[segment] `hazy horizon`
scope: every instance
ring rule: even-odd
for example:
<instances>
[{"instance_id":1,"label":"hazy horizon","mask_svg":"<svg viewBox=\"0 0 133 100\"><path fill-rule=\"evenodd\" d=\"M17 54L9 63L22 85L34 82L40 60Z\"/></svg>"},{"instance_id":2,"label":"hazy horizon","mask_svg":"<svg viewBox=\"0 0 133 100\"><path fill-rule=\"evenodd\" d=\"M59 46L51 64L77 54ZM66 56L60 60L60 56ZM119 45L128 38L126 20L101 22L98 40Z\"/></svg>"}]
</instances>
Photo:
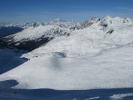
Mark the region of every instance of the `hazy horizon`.
<instances>
[{"instance_id":1,"label":"hazy horizon","mask_svg":"<svg viewBox=\"0 0 133 100\"><path fill-rule=\"evenodd\" d=\"M51 20L58 18L65 20L74 21L82 21L94 16L99 17L109 16L113 16L128 17L133 18L133 8L132 3L133 5L133 0L20 0L1 0L0 7L0 22L3 23L19 23L30 22L39 21L39 22L43 21L43 22Z\"/></svg>"}]
</instances>

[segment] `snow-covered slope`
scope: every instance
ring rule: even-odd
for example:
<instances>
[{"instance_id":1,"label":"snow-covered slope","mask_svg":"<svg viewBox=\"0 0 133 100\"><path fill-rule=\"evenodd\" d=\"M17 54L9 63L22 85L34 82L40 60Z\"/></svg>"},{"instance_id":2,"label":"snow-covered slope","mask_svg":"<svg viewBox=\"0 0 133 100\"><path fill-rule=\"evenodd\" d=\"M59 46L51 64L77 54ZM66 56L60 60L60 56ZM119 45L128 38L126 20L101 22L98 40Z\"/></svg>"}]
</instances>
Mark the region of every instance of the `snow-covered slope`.
<instances>
[{"instance_id":1,"label":"snow-covered slope","mask_svg":"<svg viewBox=\"0 0 133 100\"><path fill-rule=\"evenodd\" d=\"M56 37L61 36L66 36L70 34L70 32L69 28L62 27L56 24L57 25L53 24L49 24L45 25L31 26L27 28L21 32L11 35L5 37L0 40L4 42L2 43L11 47L16 47L22 49L26 49L31 50L36 48L43 44L47 43L50 40Z\"/></svg>"},{"instance_id":2,"label":"snow-covered slope","mask_svg":"<svg viewBox=\"0 0 133 100\"><path fill-rule=\"evenodd\" d=\"M133 61L132 63L133 58L132 53L133 55L133 48L132 46L128 46L126 47L119 48L115 49L112 49L108 51L103 52L98 55L94 57L90 57L84 56L86 57L75 58L65 57L58 53L54 53L53 55L42 55L38 57L32 59L20 66L0 76L0 80L7 80L14 79L18 81L20 83L15 87L18 88L25 88L29 89L42 88L63 89L69 90L85 89L106 88L122 88L133 87L133 79L132 81L133 73Z\"/></svg>"},{"instance_id":3,"label":"snow-covered slope","mask_svg":"<svg viewBox=\"0 0 133 100\"><path fill-rule=\"evenodd\" d=\"M15 42L19 41L23 41L21 42L28 40L26 41L31 40L35 40L43 37L44 36L45 37L52 38L56 36L57 34L57 36L60 35L64 35L66 31L67 32L70 31L66 29L66 30L62 28L61 28L58 26L52 25L48 25L44 26L40 25L40 26L33 28L35 27L30 27L22 32L18 33L13 36L13 38Z\"/></svg>"},{"instance_id":4,"label":"snow-covered slope","mask_svg":"<svg viewBox=\"0 0 133 100\"><path fill-rule=\"evenodd\" d=\"M121 17L121 19L113 18L111 19L110 17L106 17L98 21L94 21L94 23L90 26L85 28L72 31L70 36L68 37L60 37L56 38L49 42L48 43L47 45L43 46L34 50L27 55L30 55L35 56L41 53L43 54L44 53L59 52L63 52L69 56L74 56L89 55L93 55L98 53L102 51L103 50L118 47L123 46L129 44L133 42L133 22L131 21L128 22L123 24L124 18L123 21ZM109 19L113 22L109 23L109 21L108 23ZM105 27L104 25L106 24L107 26Z\"/></svg>"},{"instance_id":5,"label":"snow-covered slope","mask_svg":"<svg viewBox=\"0 0 133 100\"><path fill-rule=\"evenodd\" d=\"M60 35L48 42L47 44L43 45L28 53L22 56L30 60L10 71L0 75L0 81L14 79L20 83L14 88L28 88L26 89L43 88L62 89L71 90L84 89L107 88L118 88L133 87L133 79L132 81L133 73L133 34L133 23L132 19L122 18L117 17L113 18L109 17L107 17L100 19L94 19L89 22L85 26L71 31L71 35L70 33L69 36L60 36ZM19 41L26 37L27 39L27 35L22 37L18 37L20 33L14 37L16 41ZM28 39L36 39L35 35L36 36L40 37L43 35L41 34L34 35L31 33L32 36L28 36ZM42 25L38 27L40 27L39 32L41 29ZM49 27L52 25L48 26ZM48 29L50 28L45 28Z\"/></svg>"}]
</instances>

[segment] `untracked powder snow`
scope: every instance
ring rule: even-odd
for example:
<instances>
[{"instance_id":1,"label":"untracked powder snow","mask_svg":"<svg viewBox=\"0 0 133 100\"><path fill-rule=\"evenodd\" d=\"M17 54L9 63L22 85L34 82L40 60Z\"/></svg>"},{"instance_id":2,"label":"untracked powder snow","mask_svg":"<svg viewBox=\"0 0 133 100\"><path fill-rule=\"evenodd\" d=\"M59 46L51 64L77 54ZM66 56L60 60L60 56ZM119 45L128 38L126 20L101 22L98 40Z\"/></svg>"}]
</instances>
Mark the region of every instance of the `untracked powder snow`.
<instances>
[{"instance_id":1,"label":"untracked powder snow","mask_svg":"<svg viewBox=\"0 0 133 100\"><path fill-rule=\"evenodd\" d=\"M9 71L0 75L0 81L9 80L17 80L19 84L13 87L14 88L35 89L42 88L46 88L62 90L80 90L106 88L124 88L133 87L133 79L132 81L133 73L133 21L130 19L126 19L118 17L113 18L111 17L106 17L101 20L94 22L92 25L84 28L78 29L71 31L68 28L67 31L71 32L70 36L58 36L53 39L45 45L43 45L23 55L22 57L29 59L28 61ZM38 30L36 30L39 35L35 35L32 28L30 33L30 28L15 35L14 39L17 41L23 40L20 38L27 38L26 30L28 30L29 35L29 39L34 39L34 37L42 36L43 28L44 27L44 30L51 29L51 26L43 26L39 26ZM31 34L34 33L34 35Z\"/></svg>"}]
</instances>

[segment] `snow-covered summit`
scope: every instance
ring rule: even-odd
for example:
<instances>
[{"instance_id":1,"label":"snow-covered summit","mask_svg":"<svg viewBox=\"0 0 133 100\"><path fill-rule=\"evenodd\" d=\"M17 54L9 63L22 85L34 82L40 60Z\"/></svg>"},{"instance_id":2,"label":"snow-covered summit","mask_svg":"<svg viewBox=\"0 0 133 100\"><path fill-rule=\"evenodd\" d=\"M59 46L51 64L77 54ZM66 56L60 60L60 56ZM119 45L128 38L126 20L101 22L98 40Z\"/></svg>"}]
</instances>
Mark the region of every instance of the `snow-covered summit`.
<instances>
[{"instance_id":1,"label":"snow-covered summit","mask_svg":"<svg viewBox=\"0 0 133 100\"><path fill-rule=\"evenodd\" d=\"M63 89L70 90L84 89L109 88L126 88L133 87L133 79L132 81L133 73L133 24L132 19L127 19L118 17L112 18L114 17L105 17L101 19L93 18L85 23L72 25L72 27L67 27L63 23L59 24L59 23L41 25L34 27L32 26L26 29L21 32L2 38L9 42L8 46L9 44L22 47L27 46L28 48L38 44L33 50L21 56L30 59L23 64L1 75L0 76L0 81L9 80L16 80L19 84L14 88L25 88L29 89L46 88L58 89L65 90Z\"/></svg>"},{"instance_id":2,"label":"snow-covered summit","mask_svg":"<svg viewBox=\"0 0 133 100\"><path fill-rule=\"evenodd\" d=\"M29 53L29 55L35 56L37 55L49 53L56 52L63 52L67 55L69 56L90 55L97 54L102 51L107 49L120 47L131 43L133 42L133 24L131 20L124 23L122 22L126 19L117 17L115 18L110 17L106 17L102 19L94 18L90 21L92 24L90 26L75 30L71 31L71 33L69 37L59 37L55 38L49 42L45 46L41 46L41 47L36 49ZM109 22L112 21L112 23ZM108 22L110 23L107 23Z\"/></svg>"},{"instance_id":3,"label":"snow-covered summit","mask_svg":"<svg viewBox=\"0 0 133 100\"><path fill-rule=\"evenodd\" d=\"M36 44L38 45L33 48L29 48L32 49L39 47L41 45L46 43L50 40L57 37L64 36L70 36L71 34L75 34L74 38L77 36L80 36L77 34L81 34L82 37L86 34L89 40L92 36L99 36L98 33L101 34L101 40L105 40L105 38L111 38L106 41L117 41L117 42L121 39L116 40L114 39L119 37L117 36L121 33L120 37L125 36L131 37L128 35L131 34L133 23L132 19L128 18L113 17L107 16L108 17L101 18L93 17L89 20L86 21L82 23L75 23L63 21L58 19L59 20L54 20L47 23L33 23L30 25L26 26L28 24L25 24L25 27L24 30L15 34L7 36L1 40L5 42L2 44L8 44L6 45L13 47L11 46L17 47L24 48L24 49L32 46L32 44ZM129 34L128 33L126 35L125 31L129 32ZM124 41L126 41L123 39L119 42ZM92 40L96 42L96 39ZM116 32L119 31L120 31L120 33ZM130 41L131 39L127 40ZM68 41L67 43L69 43ZM28 47L27 45L28 43ZM121 31L122 30L124 31ZM115 34L112 34L113 33Z\"/></svg>"},{"instance_id":4,"label":"snow-covered summit","mask_svg":"<svg viewBox=\"0 0 133 100\"><path fill-rule=\"evenodd\" d=\"M59 24L51 24L41 25L43 24L38 25L34 25L27 28L22 31L15 34L4 37L1 39L3 42L9 46L20 47L20 48L22 47L24 49L28 49L28 47L31 47L31 50L33 46L33 49L41 45L46 43L50 40L56 37L61 36L66 36L70 35L71 31L70 29L65 26L62 26L64 25L57 23ZM38 44L37 45L37 46L34 45Z\"/></svg>"}]
</instances>

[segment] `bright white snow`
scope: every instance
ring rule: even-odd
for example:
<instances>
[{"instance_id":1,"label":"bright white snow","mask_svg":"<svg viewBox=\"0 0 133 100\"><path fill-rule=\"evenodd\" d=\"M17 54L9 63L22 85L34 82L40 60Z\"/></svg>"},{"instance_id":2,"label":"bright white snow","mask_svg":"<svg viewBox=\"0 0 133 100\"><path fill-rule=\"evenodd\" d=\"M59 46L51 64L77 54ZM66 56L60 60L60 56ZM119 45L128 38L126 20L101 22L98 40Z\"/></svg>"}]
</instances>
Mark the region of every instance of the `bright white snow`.
<instances>
[{"instance_id":1,"label":"bright white snow","mask_svg":"<svg viewBox=\"0 0 133 100\"><path fill-rule=\"evenodd\" d=\"M0 75L0 81L12 79L18 80L19 84L14 88L25 88L29 89L42 88L48 88L64 90L90 89L101 88L118 88L133 87L133 79L132 81L133 73L133 32L133 22L128 20L117 17L115 18L107 17L102 20L102 24L106 22L109 24L107 28L101 26L101 22L97 22L90 26L86 28L73 31L69 37L58 37L52 40L46 45L40 47L22 56L30 59L29 61L21 65L10 71ZM106 32L110 29L114 29L114 32L109 34Z\"/></svg>"},{"instance_id":2,"label":"bright white snow","mask_svg":"<svg viewBox=\"0 0 133 100\"><path fill-rule=\"evenodd\" d=\"M20 41L24 39L28 39L33 40L37 38L39 38L43 36L48 37L52 37L58 34L53 34L55 30L59 30L63 29L59 27L54 25L48 25L44 26L40 25L40 26L33 28L35 27L30 27L27 29L19 33L15 34L14 40L16 41ZM68 32L70 30L66 29L64 29L63 27L64 31Z\"/></svg>"}]
</instances>

